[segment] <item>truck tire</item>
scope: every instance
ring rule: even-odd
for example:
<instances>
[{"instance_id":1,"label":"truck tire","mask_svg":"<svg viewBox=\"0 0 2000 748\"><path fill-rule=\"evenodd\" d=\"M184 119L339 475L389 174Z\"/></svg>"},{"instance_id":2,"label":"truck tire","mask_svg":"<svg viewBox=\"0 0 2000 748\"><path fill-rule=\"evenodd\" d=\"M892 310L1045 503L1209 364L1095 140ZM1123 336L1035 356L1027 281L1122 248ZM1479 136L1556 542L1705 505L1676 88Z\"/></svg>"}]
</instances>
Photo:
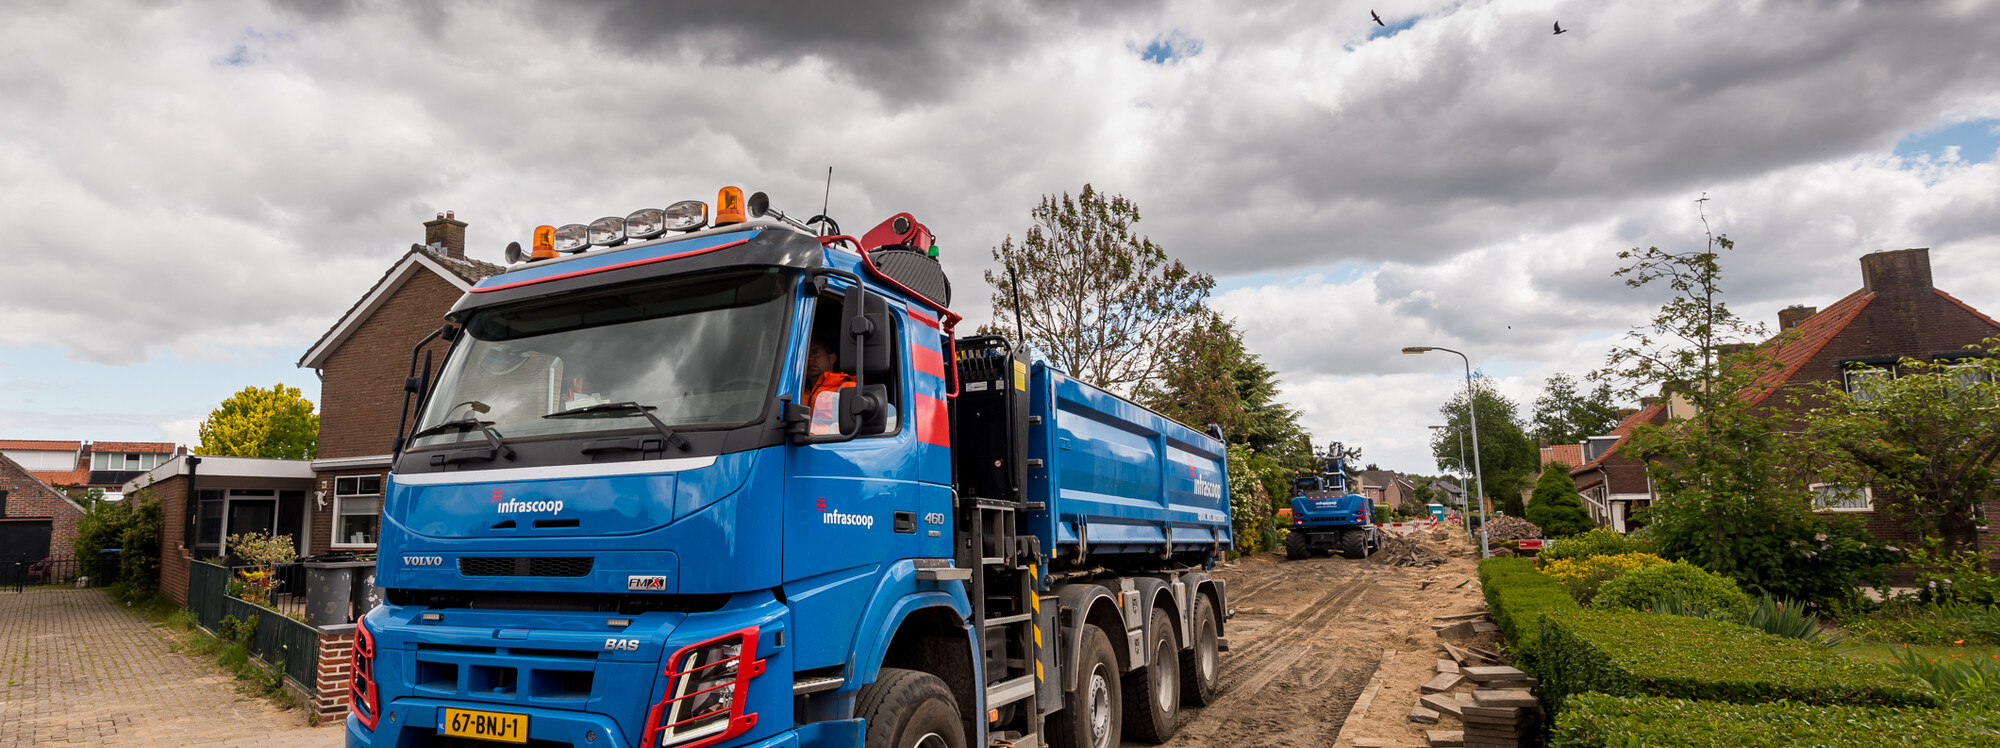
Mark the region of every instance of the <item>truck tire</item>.
<instances>
[{"instance_id":1,"label":"truck tire","mask_svg":"<svg viewBox=\"0 0 2000 748\"><path fill-rule=\"evenodd\" d=\"M1350 530L1342 534L1341 541L1343 555L1351 559L1363 559L1369 555L1368 533L1364 530Z\"/></svg>"},{"instance_id":2,"label":"truck tire","mask_svg":"<svg viewBox=\"0 0 2000 748\"><path fill-rule=\"evenodd\" d=\"M1216 701L1219 676L1218 620L1213 605L1205 594L1196 594L1192 630L1192 646L1180 654L1181 696L1183 704L1193 706L1208 706Z\"/></svg>"},{"instance_id":3,"label":"truck tire","mask_svg":"<svg viewBox=\"0 0 2000 748\"><path fill-rule=\"evenodd\" d=\"M1055 748L1116 748L1121 742L1122 713L1120 699L1122 692L1117 656L1104 632L1095 626L1087 624L1082 629L1078 660L1078 682L1076 690L1064 693L1062 712L1050 716L1046 726L1050 736L1049 744Z\"/></svg>"},{"instance_id":4,"label":"truck tire","mask_svg":"<svg viewBox=\"0 0 2000 748\"><path fill-rule=\"evenodd\" d=\"M1303 533L1296 530L1288 533L1284 542L1285 552L1287 560L1299 560L1307 558L1311 555L1307 539Z\"/></svg>"},{"instance_id":5,"label":"truck tire","mask_svg":"<svg viewBox=\"0 0 2000 748\"><path fill-rule=\"evenodd\" d=\"M882 668L875 682L861 688L857 695L855 714L865 721L864 748L966 748L967 741L954 698L945 681L932 674L897 668Z\"/></svg>"},{"instance_id":6,"label":"truck tire","mask_svg":"<svg viewBox=\"0 0 2000 748\"><path fill-rule=\"evenodd\" d=\"M1151 619L1148 642L1149 664L1144 668L1133 672L1124 682L1123 704L1126 736L1143 742L1163 743L1172 738L1176 730L1181 693L1180 651L1171 616L1165 607L1155 607Z\"/></svg>"}]
</instances>

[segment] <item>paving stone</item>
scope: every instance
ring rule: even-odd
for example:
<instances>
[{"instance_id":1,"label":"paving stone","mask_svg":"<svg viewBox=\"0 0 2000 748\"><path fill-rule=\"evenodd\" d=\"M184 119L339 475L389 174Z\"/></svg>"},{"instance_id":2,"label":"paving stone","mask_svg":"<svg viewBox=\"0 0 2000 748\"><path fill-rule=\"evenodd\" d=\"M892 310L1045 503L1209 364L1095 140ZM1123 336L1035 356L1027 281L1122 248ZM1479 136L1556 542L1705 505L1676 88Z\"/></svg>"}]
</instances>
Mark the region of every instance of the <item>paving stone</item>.
<instances>
[{"instance_id":1,"label":"paving stone","mask_svg":"<svg viewBox=\"0 0 2000 748\"><path fill-rule=\"evenodd\" d=\"M0 662L8 665L7 677L0 678L0 748L24 748L48 743L99 748L185 747L190 748L336 748L344 743L344 729L336 722L320 728L306 727L302 711L284 711L271 701L237 694L235 680L210 662L171 652L161 631L114 604L102 589L30 589L18 593L0 589Z\"/></svg>"},{"instance_id":2,"label":"paving stone","mask_svg":"<svg viewBox=\"0 0 2000 748\"><path fill-rule=\"evenodd\" d=\"M1454 661L1447 659L1437 659L1436 671L1439 673L1459 673L1459 667Z\"/></svg>"},{"instance_id":3,"label":"paving stone","mask_svg":"<svg viewBox=\"0 0 2000 748\"><path fill-rule=\"evenodd\" d=\"M1427 745L1433 748L1458 748L1464 746L1464 736L1462 731L1431 730L1426 732Z\"/></svg>"},{"instance_id":4,"label":"paving stone","mask_svg":"<svg viewBox=\"0 0 2000 748\"><path fill-rule=\"evenodd\" d=\"M1462 704L1444 694L1428 694L1421 697L1419 703L1430 709L1443 713L1447 713L1456 717L1461 715Z\"/></svg>"},{"instance_id":5,"label":"paving stone","mask_svg":"<svg viewBox=\"0 0 2000 748\"><path fill-rule=\"evenodd\" d=\"M1438 693L1448 691L1465 681L1464 677L1456 673L1439 673L1431 679L1420 686L1420 693Z\"/></svg>"},{"instance_id":6,"label":"paving stone","mask_svg":"<svg viewBox=\"0 0 2000 748\"><path fill-rule=\"evenodd\" d=\"M1539 706L1539 701L1526 689L1479 689L1473 695L1475 700L1481 707L1534 707Z\"/></svg>"},{"instance_id":7,"label":"paving stone","mask_svg":"<svg viewBox=\"0 0 2000 748\"><path fill-rule=\"evenodd\" d=\"M1353 748L1388 748L1392 745L1388 740L1376 738L1365 738L1357 737L1352 742Z\"/></svg>"},{"instance_id":8,"label":"paving stone","mask_svg":"<svg viewBox=\"0 0 2000 748\"><path fill-rule=\"evenodd\" d=\"M1489 682L1524 679L1528 677L1526 673L1510 666L1472 666L1463 668L1461 672L1474 682L1483 684Z\"/></svg>"},{"instance_id":9,"label":"paving stone","mask_svg":"<svg viewBox=\"0 0 2000 748\"><path fill-rule=\"evenodd\" d=\"M1496 624L1485 621L1474 621L1474 628L1475 633L1483 634L1488 633L1496 633L1501 630Z\"/></svg>"},{"instance_id":10,"label":"paving stone","mask_svg":"<svg viewBox=\"0 0 2000 748\"><path fill-rule=\"evenodd\" d=\"M1437 724L1440 717L1439 712L1426 708L1420 704L1413 707L1408 716L1410 721L1423 724Z\"/></svg>"},{"instance_id":11,"label":"paving stone","mask_svg":"<svg viewBox=\"0 0 2000 748\"><path fill-rule=\"evenodd\" d=\"M1459 640L1471 638L1476 635L1476 623L1472 621L1464 621L1439 629L1436 632L1439 637L1449 640Z\"/></svg>"}]
</instances>

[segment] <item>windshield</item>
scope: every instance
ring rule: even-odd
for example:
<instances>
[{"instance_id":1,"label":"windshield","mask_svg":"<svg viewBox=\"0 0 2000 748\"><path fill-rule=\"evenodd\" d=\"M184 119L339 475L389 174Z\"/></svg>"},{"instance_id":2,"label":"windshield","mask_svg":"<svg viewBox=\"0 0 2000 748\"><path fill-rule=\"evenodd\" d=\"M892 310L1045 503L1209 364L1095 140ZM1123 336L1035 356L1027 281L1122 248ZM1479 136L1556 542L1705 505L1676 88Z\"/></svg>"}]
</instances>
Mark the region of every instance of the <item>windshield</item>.
<instances>
[{"instance_id":1,"label":"windshield","mask_svg":"<svg viewBox=\"0 0 2000 748\"><path fill-rule=\"evenodd\" d=\"M769 399L776 360L785 341L788 276L773 268L683 278L534 301L474 313L438 378L417 430L473 416L507 439L633 428L653 428L646 414L675 429L733 426L760 418ZM413 447L485 439L480 429L464 428L415 438ZM613 403L635 403L642 407L600 408L581 418L545 417Z\"/></svg>"}]
</instances>

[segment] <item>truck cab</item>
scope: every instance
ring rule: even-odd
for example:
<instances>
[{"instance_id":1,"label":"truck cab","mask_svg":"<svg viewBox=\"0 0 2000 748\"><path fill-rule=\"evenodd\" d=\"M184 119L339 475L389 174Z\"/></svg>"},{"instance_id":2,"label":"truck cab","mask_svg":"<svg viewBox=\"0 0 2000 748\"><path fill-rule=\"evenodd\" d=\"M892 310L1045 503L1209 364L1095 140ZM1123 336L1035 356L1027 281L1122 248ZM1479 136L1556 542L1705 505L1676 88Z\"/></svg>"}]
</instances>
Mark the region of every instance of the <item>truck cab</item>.
<instances>
[{"instance_id":1,"label":"truck cab","mask_svg":"<svg viewBox=\"0 0 2000 748\"><path fill-rule=\"evenodd\" d=\"M1070 380L999 337L955 338L947 284L924 225L901 213L859 239L816 231L763 207L725 188L716 215L650 234L656 216L635 213L616 227L541 227L533 257L471 288L435 335L452 343L436 373L412 359L410 428L399 439L385 497L376 581L386 599L357 626L349 746L559 745L636 747L783 746L916 745L1116 745L1120 733L1169 737L1178 703L1212 699L1225 599L1205 567L1230 547L1221 442ZM1154 685L1172 673L1172 703L1121 707L1121 677ZM1062 497L1063 465L1117 513ZM1101 433L1060 429L1083 402ZM1137 440L1098 462L1092 439ZM1155 473L1133 475L1145 454Z\"/></svg>"}]
</instances>

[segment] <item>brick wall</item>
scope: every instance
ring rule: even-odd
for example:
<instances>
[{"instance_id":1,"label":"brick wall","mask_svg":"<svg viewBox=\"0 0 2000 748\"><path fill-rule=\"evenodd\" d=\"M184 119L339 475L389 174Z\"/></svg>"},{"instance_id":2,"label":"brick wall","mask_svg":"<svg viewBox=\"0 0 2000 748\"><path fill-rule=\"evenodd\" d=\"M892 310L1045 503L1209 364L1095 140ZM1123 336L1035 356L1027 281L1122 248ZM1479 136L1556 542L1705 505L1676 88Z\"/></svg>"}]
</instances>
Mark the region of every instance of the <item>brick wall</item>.
<instances>
[{"instance_id":1,"label":"brick wall","mask_svg":"<svg viewBox=\"0 0 2000 748\"><path fill-rule=\"evenodd\" d=\"M12 519L45 518L51 520L49 556L59 560L74 559L74 547L77 534L76 523L84 513L82 508L10 459L0 456L0 491L6 491L5 518Z\"/></svg>"},{"instance_id":2,"label":"brick wall","mask_svg":"<svg viewBox=\"0 0 2000 748\"><path fill-rule=\"evenodd\" d=\"M442 325L444 315L463 293L454 285L426 269L415 273L326 359L321 380L319 458L332 459L388 454L396 430L412 345ZM433 371L442 364L448 344L435 340L430 347L435 350Z\"/></svg>"},{"instance_id":3,"label":"brick wall","mask_svg":"<svg viewBox=\"0 0 2000 748\"><path fill-rule=\"evenodd\" d=\"M351 654L354 637L354 624L322 627L315 680L308 709L323 722L344 719L349 710Z\"/></svg>"},{"instance_id":4,"label":"brick wall","mask_svg":"<svg viewBox=\"0 0 2000 748\"><path fill-rule=\"evenodd\" d=\"M145 489L161 502L162 524L160 543L160 569L159 590L182 606L186 607L189 579L189 565L192 557L188 550L182 547L186 533L187 511L187 477L173 476L153 484Z\"/></svg>"}]
</instances>

